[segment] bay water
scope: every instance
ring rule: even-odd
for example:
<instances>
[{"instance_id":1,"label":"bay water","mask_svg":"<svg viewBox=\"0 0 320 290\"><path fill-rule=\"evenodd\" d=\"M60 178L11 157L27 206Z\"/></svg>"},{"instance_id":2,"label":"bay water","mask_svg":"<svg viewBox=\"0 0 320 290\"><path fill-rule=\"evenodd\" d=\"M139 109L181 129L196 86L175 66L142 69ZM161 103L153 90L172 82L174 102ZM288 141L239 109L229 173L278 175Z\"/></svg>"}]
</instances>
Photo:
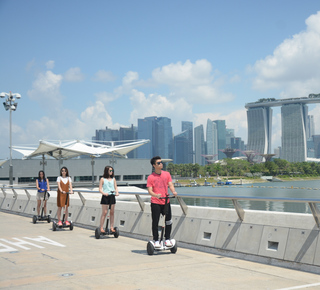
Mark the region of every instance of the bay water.
<instances>
[{"instance_id":1,"label":"bay water","mask_svg":"<svg viewBox=\"0 0 320 290\"><path fill-rule=\"evenodd\" d=\"M176 190L179 195L183 195L184 202L188 205L211 207L234 208L233 204L231 200L215 199L206 199L205 196L228 196L241 197L239 196L252 197L279 198L301 198L320 199L320 180L312 180L308 181L296 181L274 182L258 183L238 185L207 186L187 187L177 187ZM308 203L281 202L265 201L243 201L239 200L240 205L245 209L270 211L304 213L311 213ZM188 195L197 196L201 196L201 198L187 198ZM177 204L177 202L172 199L172 203ZM317 204L318 209L320 210L320 204Z\"/></svg>"}]
</instances>

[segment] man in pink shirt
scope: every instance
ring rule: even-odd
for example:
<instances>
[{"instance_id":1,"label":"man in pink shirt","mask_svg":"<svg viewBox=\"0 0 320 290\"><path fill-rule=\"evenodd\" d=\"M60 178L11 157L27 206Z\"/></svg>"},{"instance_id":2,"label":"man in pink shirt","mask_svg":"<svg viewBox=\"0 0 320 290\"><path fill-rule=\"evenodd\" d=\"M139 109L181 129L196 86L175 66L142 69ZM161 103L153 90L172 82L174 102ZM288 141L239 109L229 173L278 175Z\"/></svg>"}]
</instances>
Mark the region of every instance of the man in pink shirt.
<instances>
[{"instance_id":1,"label":"man in pink shirt","mask_svg":"<svg viewBox=\"0 0 320 290\"><path fill-rule=\"evenodd\" d=\"M160 217L160 214L165 214L165 199L158 199L161 197L166 197L168 194L168 186L175 197L177 194L174 187L170 173L162 170L163 164L160 156L155 156L149 161L154 168L154 172L148 176L147 182L147 186L148 192L151 196L151 202L152 224L152 230L153 238L155 242L155 248L160 248L158 229L158 225ZM165 244L168 248L172 246L170 239L171 229L172 227L171 210L169 199L168 200L166 217L165 224L166 222L165 231Z\"/></svg>"}]
</instances>

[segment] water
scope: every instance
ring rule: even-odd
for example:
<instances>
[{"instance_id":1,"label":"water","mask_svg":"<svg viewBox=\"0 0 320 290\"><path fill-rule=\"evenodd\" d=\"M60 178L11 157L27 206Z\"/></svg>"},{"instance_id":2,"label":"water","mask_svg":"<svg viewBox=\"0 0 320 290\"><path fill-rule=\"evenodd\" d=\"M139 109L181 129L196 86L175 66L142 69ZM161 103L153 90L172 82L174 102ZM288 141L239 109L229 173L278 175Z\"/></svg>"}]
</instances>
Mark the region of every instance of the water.
<instances>
[{"instance_id":1,"label":"water","mask_svg":"<svg viewBox=\"0 0 320 290\"><path fill-rule=\"evenodd\" d=\"M219 196L236 196L278 198L320 198L320 180L314 180L310 181L297 181L275 182L249 184L225 186L220 186L180 187L176 188L178 194L185 195L191 195L206 196L210 195ZM304 213L311 213L310 206L306 203L256 201L239 201L240 205L245 209L270 211ZM187 205L228 208L234 208L233 204L231 200L210 199L200 198L190 198L184 197L183 199ZM171 202L177 204L173 199ZM320 211L320 204L317 205Z\"/></svg>"}]
</instances>

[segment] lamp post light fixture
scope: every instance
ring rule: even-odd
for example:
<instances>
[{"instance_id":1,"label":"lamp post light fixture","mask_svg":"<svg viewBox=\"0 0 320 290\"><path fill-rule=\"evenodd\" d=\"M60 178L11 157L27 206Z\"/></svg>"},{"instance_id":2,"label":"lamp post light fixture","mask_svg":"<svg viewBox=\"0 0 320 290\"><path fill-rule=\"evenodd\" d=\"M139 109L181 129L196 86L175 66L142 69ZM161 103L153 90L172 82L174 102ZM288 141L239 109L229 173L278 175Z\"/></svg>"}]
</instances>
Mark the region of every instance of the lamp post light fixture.
<instances>
[{"instance_id":1,"label":"lamp post light fixture","mask_svg":"<svg viewBox=\"0 0 320 290\"><path fill-rule=\"evenodd\" d=\"M0 95L1 98L6 98L5 102L3 102L3 103L5 110L10 112L9 116L9 122L10 130L9 128L10 136L10 156L9 175L9 181L10 185L13 185L13 174L12 155L12 111L15 111L17 108L18 103L14 101L16 101L16 99L20 99L21 97L21 95L17 93L13 94L11 92L9 93L2 92Z\"/></svg>"}]
</instances>

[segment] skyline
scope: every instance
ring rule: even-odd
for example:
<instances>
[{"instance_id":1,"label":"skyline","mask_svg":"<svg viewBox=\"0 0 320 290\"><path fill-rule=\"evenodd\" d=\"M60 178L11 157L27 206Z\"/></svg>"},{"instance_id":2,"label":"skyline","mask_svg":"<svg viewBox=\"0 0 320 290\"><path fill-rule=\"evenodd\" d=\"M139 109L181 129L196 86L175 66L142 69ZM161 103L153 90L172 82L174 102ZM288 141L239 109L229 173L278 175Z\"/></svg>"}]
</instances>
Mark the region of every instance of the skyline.
<instances>
[{"instance_id":1,"label":"skyline","mask_svg":"<svg viewBox=\"0 0 320 290\"><path fill-rule=\"evenodd\" d=\"M91 140L96 130L108 128L116 129L120 127L137 126L137 120L151 116L171 118L174 135L181 133L181 121L192 121L194 128L202 124L205 132L208 117L212 120L226 120L227 128L235 129L235 135L247 143L247 120L245 104L264 98L280 98L302 97L320 93L320 72L316 65L320 60L320 10L318 1L309 0L306 4L300 1L271 1L259 3L255 1L203 1L195 3L191 1L164 1L158 3L147 1L123 1L119 2L103 1L43 1L1 0L0 5L0 15L4 20L0 28L3 42L0 58L0 92L20 93L22 97L18 102L17 111L12 113L12 130L13 146L38 145L38 140ZM9 159L9 113L0 108L0 159ZM281 109L276 107L273 111L272 150L281 144ZM320 134L320 104L309 105L309 114L314 116L316 134ZM22 158L21 154L13 152L13 158Z\"/></svg>"}]
</instances>

